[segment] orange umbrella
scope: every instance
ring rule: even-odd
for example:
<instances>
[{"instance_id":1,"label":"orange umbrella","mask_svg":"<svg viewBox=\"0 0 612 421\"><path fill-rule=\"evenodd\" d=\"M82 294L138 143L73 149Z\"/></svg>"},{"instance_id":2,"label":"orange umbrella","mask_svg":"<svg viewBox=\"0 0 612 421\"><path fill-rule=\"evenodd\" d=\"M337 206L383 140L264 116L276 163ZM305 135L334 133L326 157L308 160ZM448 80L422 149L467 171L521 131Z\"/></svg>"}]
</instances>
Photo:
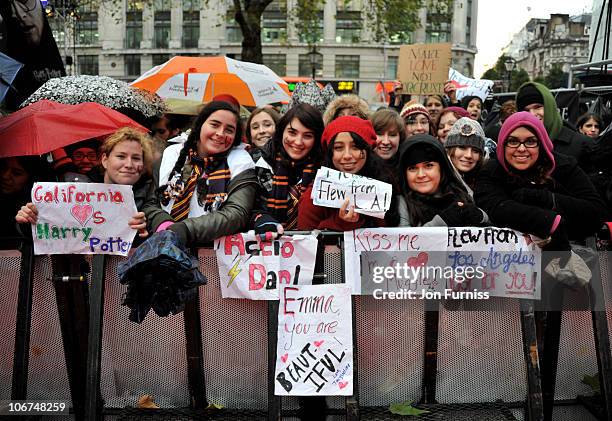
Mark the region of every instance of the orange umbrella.
<instances>
[{"instance_id":1,"label":"orange umbrella","mask_svg":"<svg viewBox=\"0 0 612 421\"><path fill-rule=\"evenodd\" d=\"M266 66L247 62L243 62L223 56L217 57L189 57L175 56L165 63L155 67L145 73L130 85L144 89L157 94L165 100L171 110L179 112L181 107L193 107L194 103L199 104L211 101L214 96L220 94L230 94L238 99L242 106L259 106L289 100L289 93L287 83Z\"/></svg>"},{"instance_id":2,"label":"orange umbrella","mask_svg":"<svg viewBox=\"0 0 612 421\"><path fill-rule=\"evenodd\" d=\"M33 155L41 155L62 147L70 145L84 140L106 136L123 127L132 127L146 132L146 129L123 114L97 103L88 102L75 105L68 105L46 100L41 100L0 119L0 158L7 157Z\"/></svg>"}]
</instances>

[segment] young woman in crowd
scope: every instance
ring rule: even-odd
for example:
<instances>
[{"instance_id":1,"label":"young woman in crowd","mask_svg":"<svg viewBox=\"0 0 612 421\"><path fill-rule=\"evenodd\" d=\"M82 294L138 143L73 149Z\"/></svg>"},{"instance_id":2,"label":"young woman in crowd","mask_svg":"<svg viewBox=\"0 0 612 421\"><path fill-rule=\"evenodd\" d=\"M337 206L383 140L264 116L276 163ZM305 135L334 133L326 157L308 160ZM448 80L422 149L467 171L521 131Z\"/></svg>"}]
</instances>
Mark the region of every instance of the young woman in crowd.
<instances>
[{"instance_id":1,"label":"young woman in crowd","mask_svg":"<svg viewBox=\"0 0 612 421\"><path fill-rule=\"evenodd\" d=\"M468 186L473 189L476 182L477 176L484 162L485 158L484 150L485 140L484 132L479 123L467 117L462 117L454 124L449 132L446 140L444 146L453 165Z\"/></svg>"},{"instance_id":2,"label":"young woman in crowd","mask_svg":"<svg viewBox=\"0 0 612 421\"><path fill-rule=\"evenodd\" d=\"M480 121L482 113L483 103L482 99L477 96L466 96L461 99L461 106L469 113L469 117L476 121Z\"/></svg>"},{"instance_id":3,"label":"young woman in crowd","mask_svg":"<svg viewBox=\"0 0 612 421\"><path fill-rule=\"evenodd\" d=\"M495 226L512 228L522 232L534 235L548 243L543 250L570 251L569 240L581 240L596 233L601 227L605 213L604 205L595 189L574 158L554 152L552 143L543 124L539 119L528 112L518 112L509 117L502 126L498 142L497 159L489 161L480 173L475 192L476 203L487 212Z\"/></svg>"},{"instance_id":4,"label":"young woman in crowd","mask_svg":"<svg viewBox=\"0 0 612 421\"><path fill-rule=\"evenodd\" d=\"M440 95L429 95L426 99L424 104L428 111L430 115L432 121L436 121L440 113L445 107L445 102L444 98Z\"/></svg>"},{"instance_id":5,"label":"young woman in crowd","mask_svg":"<svg viewBox=\"0 0 612 421\"><path fill-rule=\"evenodd\" d=\"M259 188L256 205L252 215L251 225L257 234L264 235L270 234L273 238L287 230L296 230L298 217L298 202L305 189L314 181L321 157L321 137L324 128L321 113L310 105L303 103L295 106L288 110L279 121L276 131L271 141L262 148L252 151L252 158L255 164Z\"/></svg>"},{"instance_id":6,"label":"young woman in crowd","mask_svg":"<svg viewBox=\"0 0 612 421\"><path fill-rule=\"evenodd\" d=\"M435 138L427 134L420 134L412 137L400 147L400 160L399 165L401 176L401 186L402 194L398 202L400 226L478 226L487 223L486 214L475 206L464 184L460 179L449 160L442 144Z\"/></svg>"},{"instance_id":7,"label":"young woman in crowd","mask_svg":"<svg viewBox=\"0 0 612 421\"><path fill-rule=\"evenodd\" d=\"M426 133L430 134L434 133L434 129L431 117L425 106L413 100L407 103L402 110L400 114L405 123L406 135L408 140L413 135Z\"/></svg>"},{"instance_id":8,"label":"young woman in crowd","mask_svg":"<svg viewBox=\"0 0 612 421\"><path fill-rule=\"evenodd\" d=\"M148 227L151 232L156 232L166 229L176 232L182 242L187 245L209 241L222 236L236 233L246 228L251 213L257 185L253 163L241 140L240 116L232 105L221 101L213 101L205 106L195 120L187 141L183 144L172 145L165 149L162 159L156 166L153 173L153 182L143 209L147 217Z\"/></svg>"},{"instance_id":9,"label":"young woman in crowd","mask_svg":"<svg viewBox=\"0 0 612 421\"><path fill-rule=\"evenodd\" d=\"M377 139L374 152L391 167L395 167L398 160L398 153L399 146L406 138L406 134L404 122L398 113L393 109L380 109L371 115L370 120L377 135Z\"/></svg>"},{"instance_id":10,"label":"young woman in crowd","mask_svg":"<svg viewBox=\"0 0 612 421\"><path fill-rule=\"evenodd\" d=\"M436 121L437 133L436 133L439 140L444 143L449 132L451 128L458 119L464 117L469 117L469 113L464 109L460 107L452 106L442 110L439 115Z\"/></svg>"},{"instance_id":11,"label":"young woman in crowd","mask_svg":"<svg viewBox=\"0 0 612 421\"><path fill-rule=\"evenodd\" d=\"M100 167L95 168L87 173L87 182L128 185L132 186L136 206L140 211L144 204L147 191L151 185L149 177L152 163L151 139L144 133L132 128L125 127L118 130L107 138L99 149L100 159ZM16 221L22 223L36 223L38 212L33 203L28 203L18 211ZM138 229L141 237L147 237L145 213L138 211L128 223L133 229Z\"/></svg>"},{"instance_id":12,"label":"young woman in crowd","mask_svg":"<svg viewBox=\"0 0 612 421\"><path fill-rule=\"evenodd\" d=\"M603 122L600 116L596 114L588 112L582 115L578 119L576 125L580 133L581 133L594 139L597 139L603 127Z\"/></svg>"},{"instance_id":13,"label":"young woman in crowd","mask_svg":"<svg viewBox=\"0 0 612 421\"><path fill-rule=\"evenodd\" d=\"M263 147L272 137L276 129L276 125L281 117L273 108L267 107L257 107L250 115L246 123L246 135L247 143L251 144L257 147Z\"/></svg>"},{"instance_id":14,"label":"young woman in crowd","mask_svg":"<svg viewBox=\"0 0 612 421\"><path fill-rule=\"evenodd\" d=\"M331 122L324 130L321 141L324 156L323 161L323 166L347 173L356 174L386 182L391 184L390 177L378 156L373 151L377 141L377 136L370 121L351 116L343 116ZM354 205L349 206L349 199L345 201L340 209L323 207L314 205L311 197L312 185L301 195L298 214L298 230L327 229L337 231L347 231L363 227L386 226L385 222L392 226L397 225L397 219L394 212L387 212L384 219L371 217L356 213ZM391 209L395 209L395 203L391 202Z\"/></svg>"},{"instance_id":15,"label":"young woman in crowd","mask_svg":"<svg viewBox=\"0 0 612 421\"><path fill-rule=\"evenodd\" d=\"M323 115L323 119L325 126L338 117L347 115L354 116L364 119L368 119L369 115L369 107L367 102L357 95L351 94L343 95L336 98L328 105Z\"/></svg>"}]
</instances>

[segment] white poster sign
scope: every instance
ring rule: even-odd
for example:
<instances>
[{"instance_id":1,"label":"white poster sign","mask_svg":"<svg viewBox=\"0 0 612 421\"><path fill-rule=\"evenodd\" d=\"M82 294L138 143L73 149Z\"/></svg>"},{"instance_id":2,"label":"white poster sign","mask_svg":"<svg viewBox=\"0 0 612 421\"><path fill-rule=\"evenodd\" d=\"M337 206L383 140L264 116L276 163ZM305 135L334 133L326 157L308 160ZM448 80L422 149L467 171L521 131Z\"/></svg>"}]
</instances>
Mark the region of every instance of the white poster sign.
<instances>
[{"instance_id":1,"label":"white poster sign","mask_svg":"<svg viewBox=\"0 0 612 421\"><path fill-rule=\"evenodd\" d=\"M222 298L239 298L257 300L279 300L279 285L308 285L312 283L317 249L317 238L312 235L303 235L285 236L273 241L263 241L251 231L247 233L243 233L222 237L215 241L215 246L220 278Z\"/></svg>"},{"instance_id":2,"label":"white poster sign","mask_svg":"<svg viewBox=\"0 0 612 421\"><path fill-rule=\"evenodd\" d=\"M128 221L137 212L131 186L125 185L94 183L59 183L43 182L34 184L32 191L32 201L37 207L39 214L37 224L32 225L35 254L111 254L127 256L137 232L128 226Z\"/></svg>"},{"instance_id":3,"label":"white poster sign","mask_svg":"<svg viewBox=\"0 0 612 421\"><path fill-rule=\"evenodd\" d=\"M354 205L356 213L359 213L379 218L384 218L385 212L389 210L392 194L392 187L390 184L359 175L342 172L325 167L321 167L317 172L312 191L312 198L315 205L339 209L347 198L349 199L349 205Z\"/></svg>"},{"instance_id":4,"label":"white poster sign","mask_svg":"<svg viewBox=\"0 0 612 421\"><path fill-rule=\"evenodd\" d=\"M453 68L449 68L449 73L448 77L450 81L452 81L457 89L456 93L458 101L464 97L469 96L477 96L484 101L493 87L494 82L492 80L480 79L474 79L464 76Z\"/></svg>"},{"instance_id":5,"label":"white poster sign","mask_svg":"<svg viewBox=\"0 0 612 421\"><path fill-rule=\"evenodd\" d=\"M340 395L349 396L353 394L353 343L350 287L344 284L329 284L325 285L295 286L283 285L280 298L278 320L278 335L275 380L275 396L307 396Z\"/></svg>"}]
</instances>

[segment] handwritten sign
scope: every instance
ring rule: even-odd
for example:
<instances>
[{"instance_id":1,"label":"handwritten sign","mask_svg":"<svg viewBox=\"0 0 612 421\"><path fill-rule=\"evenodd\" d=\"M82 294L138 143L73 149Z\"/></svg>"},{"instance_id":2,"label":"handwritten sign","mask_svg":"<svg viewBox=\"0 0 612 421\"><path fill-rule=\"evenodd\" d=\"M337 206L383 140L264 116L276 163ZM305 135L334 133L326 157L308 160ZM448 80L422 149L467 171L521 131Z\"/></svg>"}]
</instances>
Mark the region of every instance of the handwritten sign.
<instances>
[{"instance_id":1,"label":"handwritten sign","mask_svg":"<svg viewBox=\"0 0 612 421\"><path fill-rule=\"evenodd\" d=\"M439 43L435 44L425 44L401 45L398 62L398 78L403 84L404 88L403 92L416 95L439 94L443 93L445 83L448 77L448 72L451 62L451 43Z\"/></svg>"},{"instance_id":2,"label":"handwritten sign","mask_svg":"<svg viewBox=\"0 0 612 421\"><path fill-rule=\"evenodd\" d=\"M32 191L32 200L39 212L38 222L32 228L35 254L112 254L126 256L130 250L136 231L128 227L128 221L137 211L134 201L132 187L124 185L93 183L59 183L43 182L34 184Z\"/></svg>"},{"instance_id":3,"label":"handwritten sign","mask_svg":"<svg viewBox=\"0 0 612 421\"><path fill-rule=\"evenodd\" d=\"M308 285L312 283L317 247L317 240L315 236L309 235L284 236L274 241L261 241L252 231L248 233L241 233L220 238L215 241L215 247L221 283L222 298L243 298L255 300L279 300L279 285Z\"/></svg>"},{"instance_id":4,"label":"handwritten sign","mask_svg":"<svg viewBox=\"0 0 612 421\"><path fill-rule=\"evenodd\" d=\"M384 218L385 212L389 210L392 194L392 187L390 184L359 175L342 172L325 167L321 167L318 171L314 182L311 196L315 205L333 208L340 208L345 200L349 198L349 204L355 206L355 211L362 214L379 218Z\"/></svg>"},{"instance_id":5,"label":"handwritten sign","mask_svg":"<svg viewBox=\"0 0 612 421\"><path fill-rule=\"evenodd\" d=\"M362 229L344 233L344 253L347 282L352 285L354 294L371 294L377 289L388 291L411 291L419 293L423 291L485 291L488 296L539 299L541 291L540 274L541 251L528 237L514 230L493 227L475 228L433 227L421 228L388 228Z\"/></svg>"},{"instance_id":6,"label":"handwritten sign","mask_svg":"<svg viewBox=\"0 0 612 421\"><path fill-rule=\"evenodd\" d=\"M279 304L277 352L275 378L275 396L294 396L353 395L353 345L352 330L351 297L350 287L343 284L329 284L327 285L292 286L283 285Z\"/></svg>"},{"instance_id":7,"label":"handwritten sign","mask_svg":"<svg viewBox=\"0 0 612 421\"><path fill-rule=\"evenodd\" d=\"M456 88L457 99L460 100L464 97L469 96L477 96L484 101L487 97L492 88L494 83L492 80L480 79L473 79L463 75L454 69L449 68L448 76L448 80L452 81Z\"/></svg>"}]
</instances>

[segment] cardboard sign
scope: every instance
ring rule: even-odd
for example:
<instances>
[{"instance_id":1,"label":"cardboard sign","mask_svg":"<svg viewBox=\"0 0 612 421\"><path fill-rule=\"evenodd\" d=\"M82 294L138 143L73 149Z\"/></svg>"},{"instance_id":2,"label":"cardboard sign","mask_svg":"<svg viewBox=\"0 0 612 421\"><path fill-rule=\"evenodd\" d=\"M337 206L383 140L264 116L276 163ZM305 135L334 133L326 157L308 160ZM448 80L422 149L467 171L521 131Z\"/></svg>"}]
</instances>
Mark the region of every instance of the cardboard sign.
<instances>
[{"instance_id":1,"label":"cardboard sign","mask_svg":"<svg viewBox=\"0 0 612 421\"><path fill-rule=\"evenodd\" d=\"M385 214L389 210L392 194L392 187L390 184L359 175L342 172L325 167L321 167L317 172L313 187L311 196L315 205L339 209L347 198L349 199L349 205L354 205L356 212L362 214L383 219Z\"/></svg>"},{"instance_id":2,"label":"cardboard sign","mask_svg":"<svg viewBox=\"0 0 612 421\"><path fill-rule=\"evenodd\" d=\"M445 83L448 79L448 74L451 61L451 43L439 43L437 44L425 44L401 45L398 62L398 78L403 84L403 93L419 95L439 94L443 93Z\"/></svg>"},{"instance_id":3,"label":"cardboard sign","mask_svg":"<svg viewBox=\"0 0 612 421\"><path fill-rule=\"evenodd\" d=\"M313 276L316 257L317 243L316 237L312 235L305 235L285 236L273 241L262 241L252 231L215 239L215 246L220 278L222 298L239 298L257 300L279 300L279 285L311 285Z\"/></svg>"},{"instance_id":4,"label":"cardboard sign","mask_svg":"<svg viewBox=\"0 0 612 421\"><path fill-rule=\"evenodd\" d=\"M32 192L32 200L39 212L38 222L32 228L35 254L111 254L127 256L137 232L128 226L128 221L137 211L133 196L132 186L96 183L58 183L45 182L33 184Z\"/></svg>"},{"instance_id":5,"label":"cardboard sign","mask_svg":"<svg viewBox=\"0 0 612 421\"><path fill-rule=\"evenodd\" d=\"M282 285L278 318L278 335L275 377L275 396L303 396L342 395L349 396L353 394L353 343L350 287L344 284L330 284L326 285L294 286Z\"/></svg>"},{"instance_id":6,"label":"cardboard sign","mask_svg":"<svg viewBox=\"0 0 612 421\"><path fill-rule=\"evenodd\" d=\"M461 100L463 97L470 96L478 96L484 102L492 88L494 83L492 80L480 79L473 79L463 75L454 69L449 68L448 79L453 82L457 90L456 92L457 100Z\"/></svg>"},{"instance_id":7,"label":"cardboard sign","mask_svg":"<svg viewBox=\"0 0 612 421\"><path fill-rule=\"evenodd\" d=\"M419 294L423 291L484 291L490 296L532 299L539 299L541 292L541 251L528 237L514 230L491 227L478 228L472 227L418 227L414 228L386 228L362 229L344 233L344 250L346 282L352 286L354 295L372 294L374 290L395 291L409 290Z\"/></svg>"}]
</instances>

